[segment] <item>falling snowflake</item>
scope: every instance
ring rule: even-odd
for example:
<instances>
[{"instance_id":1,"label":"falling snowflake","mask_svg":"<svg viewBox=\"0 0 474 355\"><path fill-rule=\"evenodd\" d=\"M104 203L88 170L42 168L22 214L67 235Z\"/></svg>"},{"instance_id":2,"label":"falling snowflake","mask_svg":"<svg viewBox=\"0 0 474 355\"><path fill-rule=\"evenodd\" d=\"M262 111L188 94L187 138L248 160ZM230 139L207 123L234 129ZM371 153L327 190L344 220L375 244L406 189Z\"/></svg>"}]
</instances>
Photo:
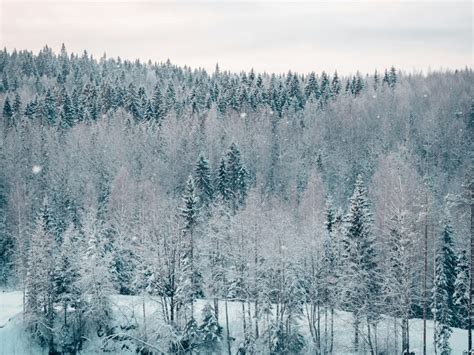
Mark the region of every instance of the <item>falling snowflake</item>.
<instances>
[{"instance_id":1,"label":"falling snowflake","mask_svg":"<svg viewBox=\"0 0 474 355\"><path fill-rule=\"evenodd\" d=\"M426 94L424 94L423 97L425 98L429 95Z\"/></svg>"},{"instance_id":2,"label":"falling snowflake","mask_svg":"<svg viewBox=\"0 0 474 355\"><path fill-rule=\"evenodd\" d=\"M41 172L42 168L42 167L38 165L34 165L32 168L32 170L33 174L37 174Z\"/></svg>"},{"instance_id":3,"label":"falling snowflake","mask_svg":"<svg viewBox=\"0 0 474 355\"><path fill-rule=\"evenodd\" d=\"M242 112L240 115L241 118L244 118L248 115L244 112Z\"/></svg>"},{"instance_id":4,"label":"falling snowflake","mask_svg":"<svg viewBox=\"0 0 474 355\"><path fill-rule=\"evenodd\" d=\"M377 95L375 95L371 96L375 99L377 98Z\"/></svg>"}]
</instances>

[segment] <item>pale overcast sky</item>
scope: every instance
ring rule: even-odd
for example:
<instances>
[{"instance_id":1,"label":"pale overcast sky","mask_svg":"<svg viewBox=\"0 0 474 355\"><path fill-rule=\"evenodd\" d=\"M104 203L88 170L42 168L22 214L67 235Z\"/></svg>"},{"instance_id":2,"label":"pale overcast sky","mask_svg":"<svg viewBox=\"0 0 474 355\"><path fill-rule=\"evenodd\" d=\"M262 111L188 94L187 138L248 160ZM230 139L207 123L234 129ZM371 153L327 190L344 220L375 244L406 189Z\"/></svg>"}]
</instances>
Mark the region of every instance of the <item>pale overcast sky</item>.
<instances>
[{"instance_id":1,"label":"pale overcast sky","mask_svg":"<svg viewBox=\"0 0 474 355\"><path fill-rule=\"evenodd\" d=\"M301 72L337 70L342 73L371 72L376 68L381 69L394 65L405 70L419 70L472 67L473 53L473 10L471 2L391 1L366 2L340 1L325 2L317 1L288 2L276 1L118 1L38 0L34 1L0 0L1 6L0 44L8 49L28 49L37 51L47 43L57 52L64 41L69 51L80 52L86 49L97 58L106 52L108 56L164 62L168 58L175 64L213 69L217 61L222 68L235 71L253 68L259 71L276 72L297 71Z\"/></svg>"}]
</instances>

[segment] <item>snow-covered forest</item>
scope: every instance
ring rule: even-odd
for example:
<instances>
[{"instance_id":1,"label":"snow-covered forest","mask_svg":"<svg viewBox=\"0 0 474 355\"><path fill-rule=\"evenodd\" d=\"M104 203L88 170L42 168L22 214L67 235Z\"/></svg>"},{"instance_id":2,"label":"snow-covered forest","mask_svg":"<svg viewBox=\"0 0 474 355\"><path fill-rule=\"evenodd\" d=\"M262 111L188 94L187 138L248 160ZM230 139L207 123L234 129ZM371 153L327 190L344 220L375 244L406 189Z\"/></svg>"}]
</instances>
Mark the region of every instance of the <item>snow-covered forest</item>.
<instances>
[{"instance_id":1,"label":"snow-covered forest","mask_svg":"<svg viewBox=\"0 0 474 355\"><path fill-rule=\"evenodd\" d=\"M416 354L448 354L468 349L468 322L471 263L474 113L472 68L424 73L406 72L390 66L378 72L345 76L327 72L273 74L253 72L226 72L216 67L213 72L165 64L68 53L65 47L57 54L47 47L39 51L0 51L1 150L0 155L0 288L21 295L21 311L14 324L35 348L50 354L113 352L151 354L401 354L417 347ZM133 301L133 312L116 306Z\"/></svg>"}]
</instances>

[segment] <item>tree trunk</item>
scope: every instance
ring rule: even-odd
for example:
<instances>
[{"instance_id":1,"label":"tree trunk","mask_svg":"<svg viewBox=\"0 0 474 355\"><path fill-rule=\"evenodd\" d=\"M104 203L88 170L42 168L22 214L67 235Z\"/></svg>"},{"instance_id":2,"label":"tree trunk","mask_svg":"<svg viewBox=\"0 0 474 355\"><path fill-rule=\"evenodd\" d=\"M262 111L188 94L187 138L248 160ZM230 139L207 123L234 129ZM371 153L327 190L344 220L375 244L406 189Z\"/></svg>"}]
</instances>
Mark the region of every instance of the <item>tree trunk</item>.
<instances>
[{"instance_id":1,"label":"tree trunk","mask_svg":"<svg viewBox=\"0 0 474 355\"><path fill-rule=\"evenodd\" d=\"M245 303L242 299L241 303L242 313L242 320L243 330L244 338L248 337L247 336L247 329L246 320L245 307Z\"/></svg>"},{"instance_id":2,"label":"tree trunk","mask_svg":"<svg viewBox=\"0 0 474 355\"><path fill-rule=\"evenodd\" d=\"M214 311L217 322L219 319L219 306L218 301L220 300L216 297L215 296L213 301L214 305Z\"/></svg>"},{"instance_id":3,"label":"tree trunk","mask_svg":"<svg viewBox=\"0 0 474 355\"><path fill-rule=\"evenodd\" d=\"M147 330L146 313L145 297L143 294L142 299L142 312L143 316L144 334L144 340L146 343L147 339Z\"/></svg>"},{"instance_id":4,"label":"tree trunk","mask_svg":"<svg viewBox=\"0 0 474 355\"><path fill-rule=\"evenodd\" d=\"M358 316L355 316L354 323L354 350L356 354L358 352L359 340L359 321Z\"/></svg>"},{"instance_id":5,"label":"tree trunk","mask_svg":"<svg viewBox=\"0 0 474 355\"><path fill-rule=\"evenodd\" d=\"M318 303L317 308L317 328L316 332L317 340L317 348L319 353L321 353L321 335L320 318L320 307Z\"/></svg>"},{"instance_id":6,"label":"tree trunk","mask_svg":"<svg viewBox=\"0 0 474 355\"><path fill-rule=\"evenodd\" d=\"M255 307L254 311L255 323L255 334L256 338L259 338L259 333L258 316L258 302L256 298L254 306Z\"/></svg>"},{"instance_id":7,"label":"tree trunk","mask_svg":"<svg viewBox=\"0 0 474 355\"><path fill-rule=\"evenodd\" d=\"M375 355L373 346L371 336L371 328L370 323L367 318L367 332L368 330L367 337L368 343L371 355Z\"/></svg>"},{"instance_id":8,"label":"tree trunk","mask_svg":"<svg viewBox=\"0 0 474 355\"><path fill-rule=\"evenodd\" d=\"M474 204L474 182L471 181L470 188L470 212L471 216L470 221L470 230L471 254L470 277L469 297L468 310L468 351L473 351L472 342L472 325L473 327L472 320L473 316L472 312L473 304L473 297L472 295L474 291L474 285L473 281L474 275L474 235L473 226Z\"/></svg>"},{"instance_id":9,"label":"tree trunk","mask_svg":"<svg viewBox=\"0 0 474 355\"><path fill-rule=\"evenodd\" d=\"M333 352L334 331L334 308L331 308L331 312L330 329L330 346L329 353L332 354Z\"/></svg>"},{"instance_id":10,"label":"tree trunk","mask_svg":"<svg viewBox=\"0 0 474 355\"><path fill-rule=\"evenodd\" d=\"M426 346L427 336L426 332L427 310L427 285L428 263L428 199L426 195L426 202L425 200L426 205L425 210L426 215L425 217L424 240L424 264L423 287L423 355L426 355Z\"/></svg>"},{"instance_id":11,"label":"tree trunk","mask_svg":"<svg viewBox=\"0 0 474 355\"><path fill-rule=\"evenodd\" d=\"M228 307L228 302L226 297L225 300L225 310L226 328L226 335L227 341L228 355L231 355L231 345L230 341L231 341L230 337L229 326Z\"/></svg>"},{"instance_id":12,"label":"tree trunk","mask_svg":"<svg viewBox=\"0 0 474 355\"><path fill-rule=\"evenodd\" d=\"M324 316L324 353L327 353L327 349L328 349L327 345L328 331L327 314L327 308L325 305Z\"/></svg>"},{"instance_id":13,"label":"tree trunk","mask_svg":"<svg viewBox=\"0 0 474 355\"><path fill-rule=\"evenodd\" d=\"M406 326L406 344L407 354L410 354L410 346L409 329L409 318L406 318L405 322Z\"/></svg>"}]
</instances>

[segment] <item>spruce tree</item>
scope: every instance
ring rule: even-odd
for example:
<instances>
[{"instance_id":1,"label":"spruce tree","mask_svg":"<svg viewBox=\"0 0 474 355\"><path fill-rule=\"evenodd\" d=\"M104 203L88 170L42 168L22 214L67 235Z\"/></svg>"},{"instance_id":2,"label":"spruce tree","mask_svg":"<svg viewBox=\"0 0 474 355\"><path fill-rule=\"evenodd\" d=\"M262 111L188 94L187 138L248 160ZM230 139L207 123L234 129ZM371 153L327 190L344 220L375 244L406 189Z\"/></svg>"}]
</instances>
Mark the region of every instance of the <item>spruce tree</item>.
<instances>
[{"instance_id":1,"label":"spruce tree","mask_svg":"<svg viewBox=\"0 0 474 355\"><path fill-rule=\"evenodd\" d=\"M159 86L157 83L154 88L151 104L154 115L154 118L159 122L164 118L164 114L165 110L163 97Z\"/></svg>"},{"instance_id":2,"label":"spruce tree","mask_svg":"<svg viewBox=\"0 0 474 355\"><path fill-rule=\"evenodd\" d=\"M56 123L56 100L53 95L50 89L48 89L46 95L44 99L43 107L44 109L43 116L47 123L51 125L55 125Z\"/></svg>"},{"instance_id":3,"label":"spruce tree","mask_svg":"<svg viewBox=\"0 0 474 355\"><path fill-rule=\"evenodd\" d=\"M54 324L56 317L55 305L54 268L54 238L48 230L43 214L40 214L36 221L36 226L31 239L28 256L26 284L26 292L25 317L27 327L33 336L38 338L41 342L49 347L49 351L54 353L55 349L54 330Z\"/></svg>"},{"instance_id":4,"label":"spruce tree","mask_svg":"<svg viewBox=\"0 0 474 355\"><path fill-rule=\"evenodd\" d=\"M191 318L194 318L194 303L197 298L203 296L202 283L202 277L197 267L195 240L195 235L199 220L199 200L196 194L196 190L193 176L189 176L182 199L183 203L180 214L183 221L183 235L181 268L179 292L181 304L186 307L190 307L191 311Z\"/></svg>"},{"instance_id":5,"label":"spruce tree","mask_svg":"<svg viewBox=\"0 0 474 355\"><path fill-rule=\"evenodd\" d=\"M397 74L396 70L394 66L392 66L388 74L388 83L391 88L394 88L396 85L398 78L397 79Z\"/></svg>"},{"instance_id":6,"label":"spruce tree","mask_svg":"<svg viewBox=\"0 0 474 355\"><path fill-rule=\"evenodd\" d=\"M370 211L368 198L366 189L361 174L357 178L353 194L350 200L349 212L346 218L347 229L345 241L346 265L346 281L348 284L348 288L345 302L349 310L353 312L354 316L355 332L355 351L358 351L359 341L359 327L362 320L365 319L369 327L378 320L379 312L379 300L381 283L379 270L376 259L376 251L374 243L375 239L372 230L372 215Z\"/></svg>"},{"instance_id":7,"label":"spruce tree","mask_svg":"<svg viewBox=\"0 0 474 355\"><path fill-rule=\"evenodd\" d=\"M469 263L467 254L466 250L462 250L458 257L455 271L456 277L454 284L454 289L453 300L456 311L455 313L456 319L456 326L463 328L466 328L467 326L469 299L470 276L469 273Z\"/></svg>"},{"instance_id":8,"label":"spruce tree","mask_svg":"<svg viewBox=\"0 0 474 355\"><path fill-rule=\"evenodd\" d=\"M331 86L331 96L334 98L336 98L339 94L341 90L341 85L339 77L336 70L332 79Z\"/></svg>"},{"instance_id":9,"label":"spruce tree","mask_svg":"<svg viewBox=\"0 0 474 355\"><path fill-rule=\"evenodd\" d=\"M57 342L59 347L64 351L73 351L79 347L82 341L83 327L82 313L84 310L84 303L82 299L82 293L79 286L80 274L80 258L78 238L78 234L73 225L70 225L61 238L62 242L59 248L59 255L55 258L54 273L55 301L61 309L58 318L61 330L59 334Z\"/></svg>"},{"instance_id":10,"label":"spruce tree","mask_svg":"<svg viewBox=\"0 0 474 355\"><path fill-rule=\"evenodd\" d=\"M314 72L311 72L308 77L304 92L307 100L310 96L314 96L317 99L319 99L319 86Z\"/></svg>"},{"instance_id":11,"label":"spruce tree","mask_svg":"<svg viewBox=\"0 0 474 355\"><path fill-rule=\"evenodd\" d=\"M13 116L13 110L9 99L8 96L7 96L4 102L3 111L3 116L4 120L10 124L11 124L11 120Z\"/></svg>"},{"instance_id":12,"label":"spruce tree","mask_svg":"<svg viewBox=\"0 0 474 355\"><path fill-rule=\"evenodd\" d=\"M15 96L12 107L13 113L18 115L19 114L21 113L22 104L20 96L17 91L17 93L15 93Z\"/></svg>"},{"instance_id":13,"label":"spruce tree","mask_svg":"<svg viewBox=\"0 0 474 355\"><path fill-rule=\"evenodd\" d=\"M125 98L125 105L126 109L130 112L135 120L140 121L142 117L140 108L139 97L134 85L130 82L128 89L127 94Z\"/></svg>"},{"instance_id":14,"label":"spruce tree","mask_svg":"<svg viewBox=\"0 0 474 355\"><path fill-rule=\"evenodd\" d=\"M201 153L196 164L194 175L194 180L199 201L199 209L208 209L213 199L214 193L212 184L211 175L209 164L208 160Z\"/></svg>"},{"instance_id":15,"label":"spruce tree","mask_svg":"<svg viewBox=\"0 0 474 355\"><path fill-rule=\"evenodd\" d=\"M214 311L213 307L208 303L202 308L202 313L203 323L199 326L200 342L200 346L203 352L209 354L217 354L221 353L221 345L223 329L219 324Z\"/></svg>"},{"instance_id":16,"label":"spruce tree","mask_svg":"<svg viewBox=\"0 0 474 355\"><path fill-rule=\"evenodd\" d=\"M220 198L224 201L229 201L232 197L232 191L230 190L228 177L225 157L222 157L219 166L217 173L217 176L215 184L217 191L219 194Z\"/></svg>"},{"instance_id":17,"label":"spruce tree","mask_svg":"<svg viewBox=\"0 0 474 355\"><path fill-rule=\"evenodd\" d=\"M66 129L72 127L74 123L74 112L72 107L72 103L70 99L68 94L66 93L64 97L63 105L61 113L61 119L60 126L64 129Z\"/></svg>"},{"instance_id":18,"label":"spruce tree","mask_svg":"<svg viewBox=\"0 0 474 355\"><path fill-rule=\"evenodd\" d=\"M436 325L435 332L435 345L442 355L450 354L451 350L449 343L449 339L451 334L454 319L453 304L453 298L455 275L455 271L456 259L453 250L453 239L454 231L448 219L446 219L438 245L435 258L435 275L433 283L431 308Z\"/></svg>"}]
</instances>

